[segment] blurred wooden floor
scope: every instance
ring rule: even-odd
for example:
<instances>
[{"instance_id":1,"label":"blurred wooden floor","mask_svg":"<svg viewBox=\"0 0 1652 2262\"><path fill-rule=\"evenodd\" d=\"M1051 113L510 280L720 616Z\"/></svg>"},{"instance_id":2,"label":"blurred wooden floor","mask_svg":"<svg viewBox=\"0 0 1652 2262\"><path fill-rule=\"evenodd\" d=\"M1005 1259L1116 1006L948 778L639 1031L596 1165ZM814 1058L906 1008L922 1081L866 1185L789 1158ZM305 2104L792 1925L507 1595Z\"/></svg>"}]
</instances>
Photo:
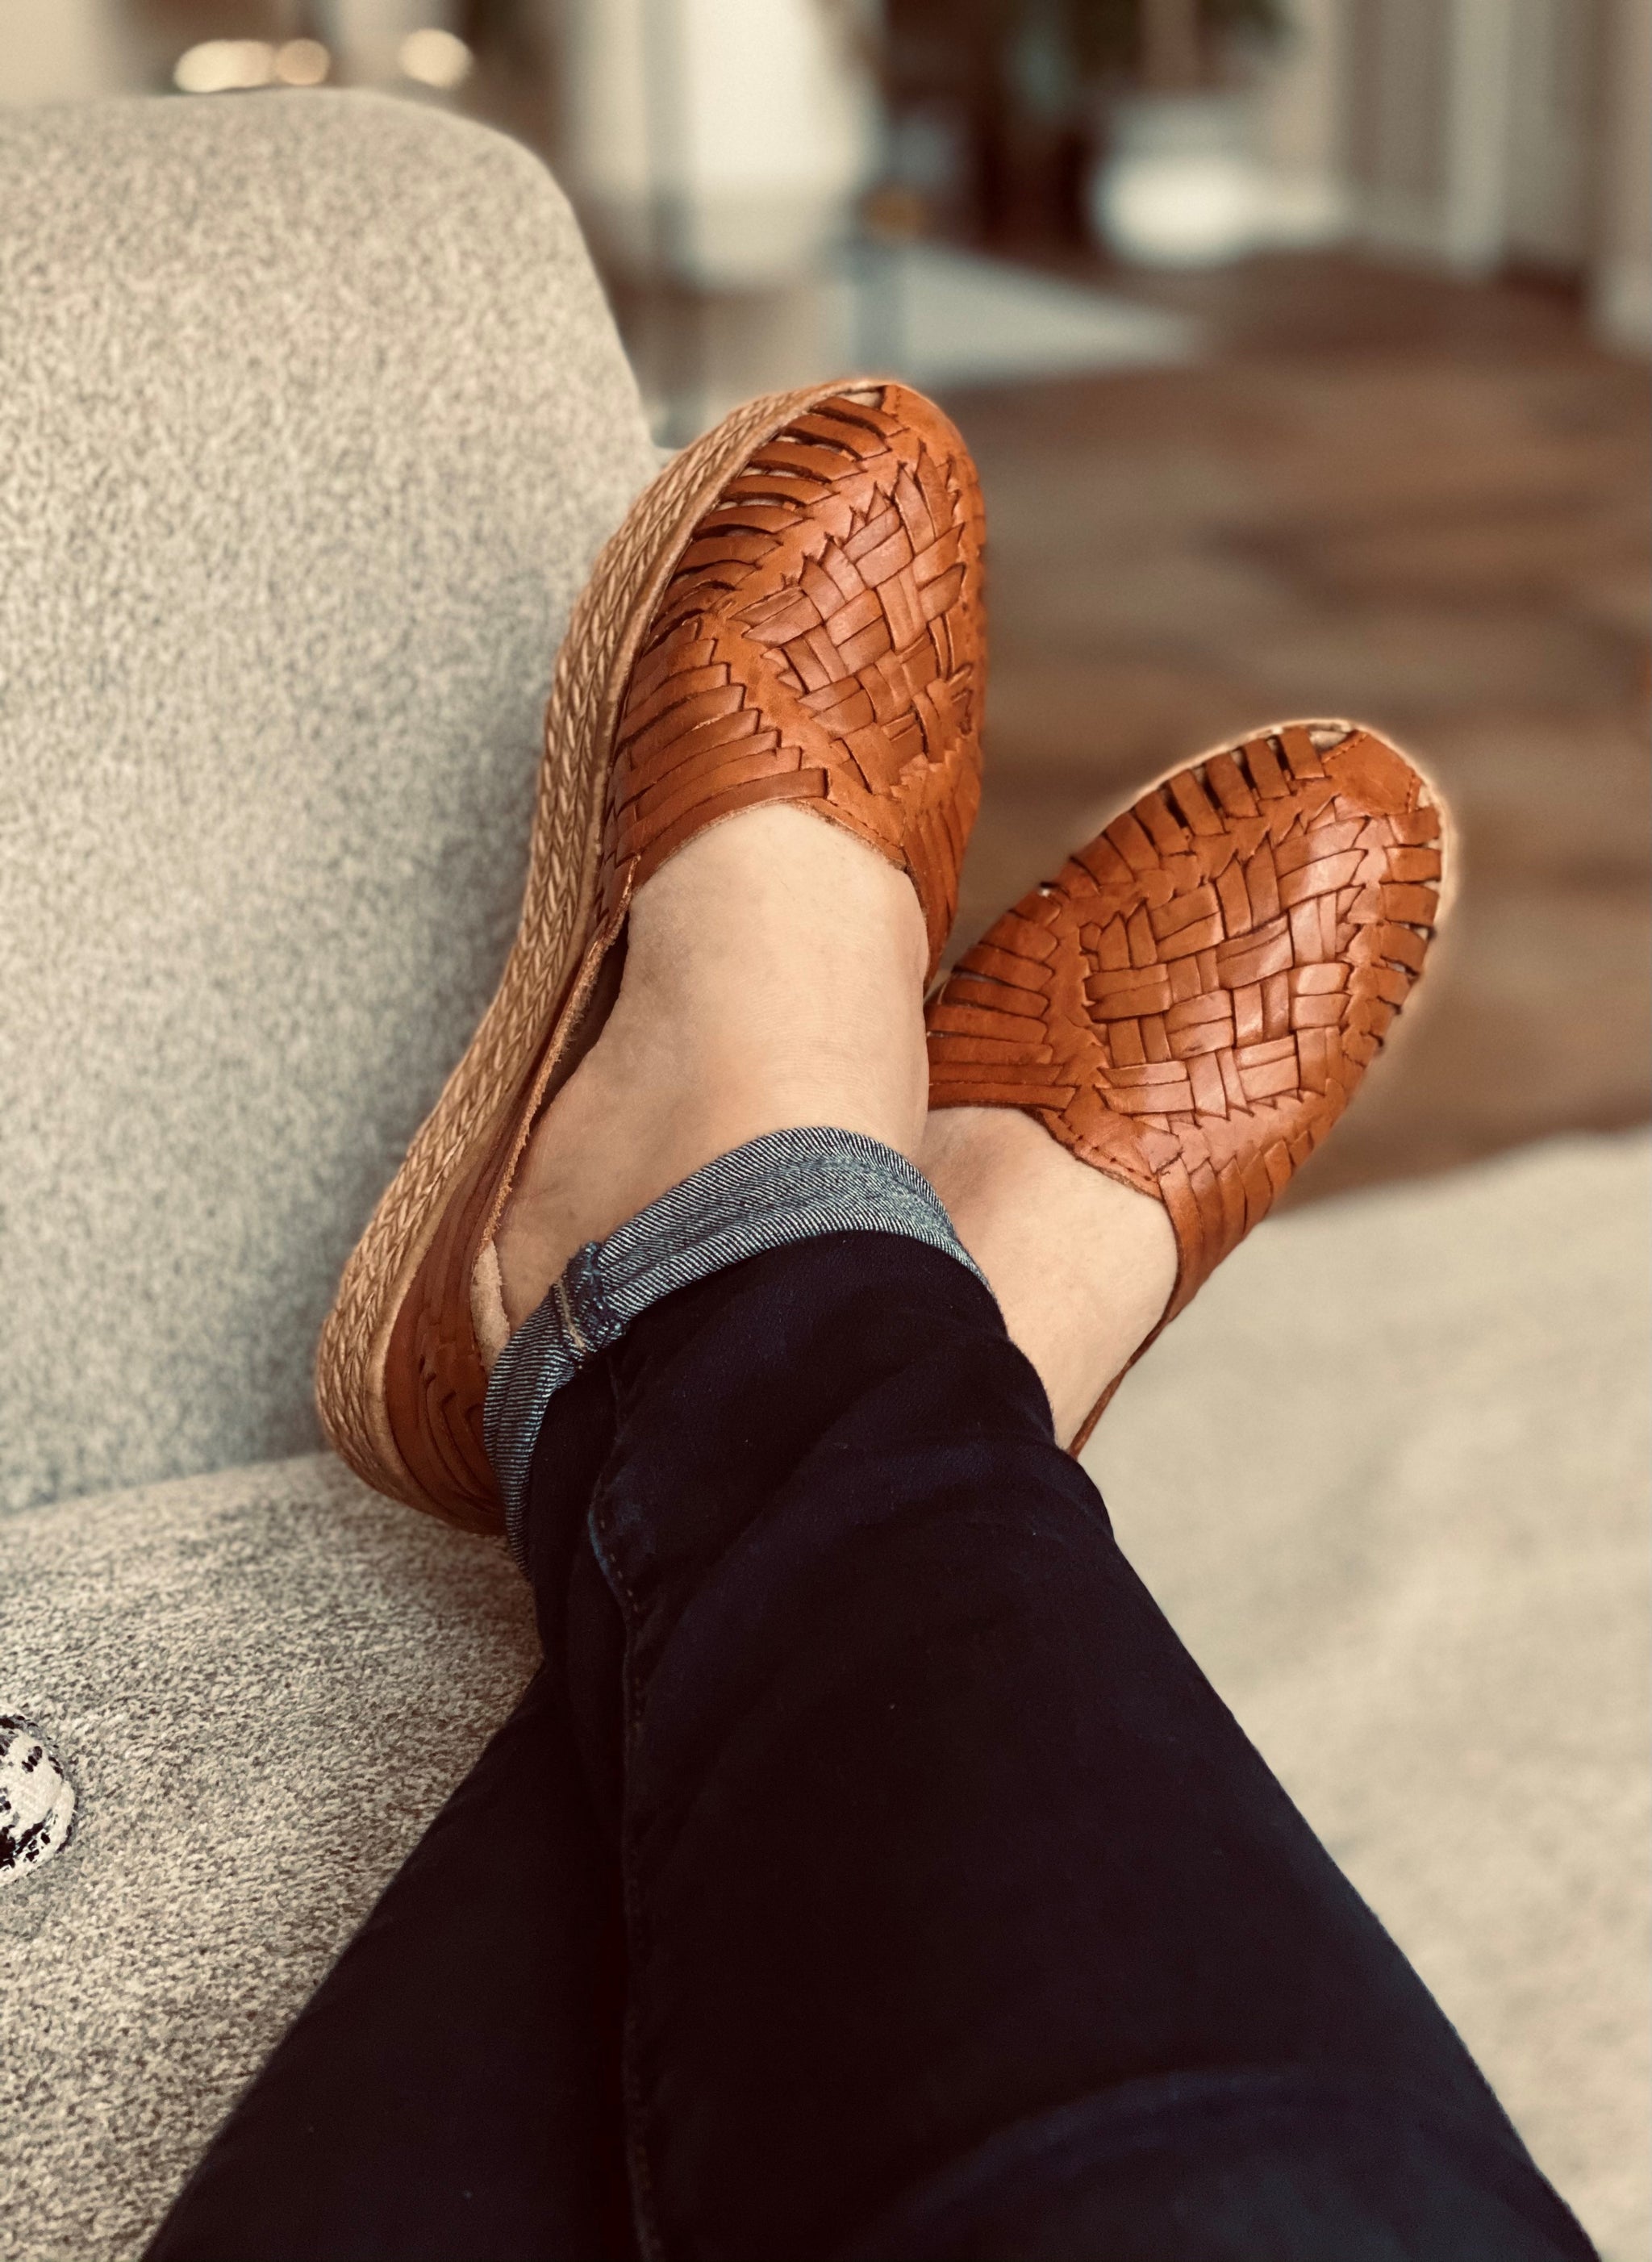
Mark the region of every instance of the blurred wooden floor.
<instances>
[{"instance_id":1,"label":"blurred wooden floor","mask_svg":"<svg viewBox=\"0 0 1652 2262\"><path fill-rule=\"evenodd\" d=\"M1338 714L1377 724L1420 757L1454 798L1464 827L1466 887L1429 1005L1302 1180L1302 1197L1440 1168L1565 1128L1619 1127L1652 1114L1648 1054L1647 371L1593 347L1565 298L1535 287L1471 287L1329 257L1296 257L1154 286L1153 296L1204 316L1218 349L1197 368L963 393L947 402L979 460L988 507L992 650L985 805L966 870L958 947L1166 764L1269 719Z\"/></svg>"}]
</instances>

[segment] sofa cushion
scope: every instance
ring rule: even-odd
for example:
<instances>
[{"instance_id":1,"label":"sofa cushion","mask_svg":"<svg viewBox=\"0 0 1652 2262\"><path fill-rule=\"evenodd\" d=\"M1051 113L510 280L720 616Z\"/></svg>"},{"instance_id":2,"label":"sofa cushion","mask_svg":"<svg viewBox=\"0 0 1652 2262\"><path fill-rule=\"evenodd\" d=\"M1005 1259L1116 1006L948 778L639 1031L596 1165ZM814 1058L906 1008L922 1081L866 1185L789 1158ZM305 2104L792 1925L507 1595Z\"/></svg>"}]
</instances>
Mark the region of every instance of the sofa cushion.
<instances>
[{"instance_id":1,"label":"sofa cushion","mask_svg":"<svg viewBox=\"0 0 1652 2262\"><path fill-rule=\"evenodd\" d=\"M287 92L220 101L126 100L0 117L0 1508L295 1452L319 1443L309 1394L314 1342L344 1257L496 983L521 896L543 705L566 616L593 553L655 465L635 388L567 205L540 164L503 137L421 105L358 94Z\"/></svg>"}]
</instances>

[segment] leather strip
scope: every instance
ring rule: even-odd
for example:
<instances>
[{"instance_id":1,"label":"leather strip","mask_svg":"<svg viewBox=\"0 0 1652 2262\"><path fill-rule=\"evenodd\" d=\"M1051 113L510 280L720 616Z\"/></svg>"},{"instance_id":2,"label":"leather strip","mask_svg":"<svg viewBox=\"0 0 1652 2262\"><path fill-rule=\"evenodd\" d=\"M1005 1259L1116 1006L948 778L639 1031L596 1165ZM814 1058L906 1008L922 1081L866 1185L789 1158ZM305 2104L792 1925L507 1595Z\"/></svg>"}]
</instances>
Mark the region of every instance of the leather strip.
<instances>
[{"instance_id":1,"label":"leather strip","mask_svg":"<svg viewBox=\"0 0 1652 2262\"><path fill-rule=\"evenodd\" d=\"M1374 733L1344 724L1291 724L1259 733L1165 779L999 920L961 961L928 1010L932 1106L997 1106L1026 1108L1081 1160L1165 1203L1175 1231L1180 1266L1165 1322L1185 1307L1214 1268L1260 1219L1341 1114L1422 970L1439 917L1445 812L1418 770Z\"/></svg>"},{"instance_id":2,"label":"leather strip","mask_svg":"<svg viewBox=\"0 0 1652 2262\"><path fill-rule=\"evenodd\" d=\"M983 510L972 465L955 428L921 395L891 385L825 400L757 450L698 524L660 602L625 694L609 790L601 883L605 909L708 825L767 801L787 801L840 824L912 876L925 912L934 971L956 912L959 868L978 804L985 651L981 609Z\"/></svg>"}]
</instances>

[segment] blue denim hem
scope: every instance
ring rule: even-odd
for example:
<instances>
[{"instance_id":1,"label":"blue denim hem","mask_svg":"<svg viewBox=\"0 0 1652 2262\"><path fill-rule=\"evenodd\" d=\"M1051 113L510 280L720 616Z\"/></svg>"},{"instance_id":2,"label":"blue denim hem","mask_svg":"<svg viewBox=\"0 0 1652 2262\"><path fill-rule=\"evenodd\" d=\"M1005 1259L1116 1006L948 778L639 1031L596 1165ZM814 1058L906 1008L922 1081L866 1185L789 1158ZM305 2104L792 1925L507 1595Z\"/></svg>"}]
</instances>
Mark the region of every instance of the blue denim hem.
<instances>
[{"instance_id":1,"label":"blue denim hem","mask_svg":"<svg viewBox=\"0 0 1652 2262\"><path fill-rule=\"evenodd\" d=\"M663 1297L750 1257L831 1233L865 1231L900 1235L940 1250L983 1279L956 1235L943 1205L925 1177L898 1151L861 1135L826 1127L774 1131L713 1160L601 1241L581 1248L539 1307L511 1337L492 1371L484 1412L484 1438L504 1507L507 1534L518 1563L524 1561L523 1520L531 1456L549 1401L586 1364L618 1341L638 1316Z\"/></svg>"}]
</instances>

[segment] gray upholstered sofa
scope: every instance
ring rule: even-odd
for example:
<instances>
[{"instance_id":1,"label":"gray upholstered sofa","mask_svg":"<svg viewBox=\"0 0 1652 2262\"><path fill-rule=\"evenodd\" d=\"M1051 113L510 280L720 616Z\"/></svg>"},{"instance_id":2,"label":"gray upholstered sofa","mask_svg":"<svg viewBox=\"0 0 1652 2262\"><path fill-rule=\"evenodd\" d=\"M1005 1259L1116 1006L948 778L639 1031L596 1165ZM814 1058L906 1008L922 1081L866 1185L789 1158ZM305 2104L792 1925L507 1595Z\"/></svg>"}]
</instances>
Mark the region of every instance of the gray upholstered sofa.
<instances>
[{"instance_id":1,"label":"gray upholstered sofa","mask_svg":"<svg viewBox=\"0 0 1652 2262\"><path fill-rule=\"evenodd\" d=\"M523 1595L498 1551L373 1500L316 1447L307 1361L340 1263L495 979L521 883L541 707L561 625L585 564L653 465L636 395L566 208L542 169L505 141L429 112L352 97L288 95L15 115L0 124L0 1715L29 1721L73 1782L78 1806L61 1850L0 1883L0 2262L121 2262L135 2255L207 2136L528 1675L534 1651ZM1619 2262L1645 2256L1644 1283L1648 1145L1587 1140L1280 1220L1240 1250L1132 1380L1089 1451L1129 1552L1288 1784L1458 2019L1539 2152Z\"/></svg>"},{"instance_id":2,"label":"gray upholstered sofa","mask_svg":"<svg viewBox=\"0 0 1652 2262\"><path fill-rule=\"evenodd\" d=\"M373 1501L317 1451L309 1357L342 1261L496 980L519 900L544 699L564 620L588 560L655 464L635 388L572 217L545 170L508 140L428 109L348 94L118 103L3 117L0 141L0 1714L30 1721L73 1780L78 1808L64 1848L0 1890L0 2256L61 2262L134 2254L209 2130L527 1677L533 1646L518 1585L494 1550Z\"/></svg>"}]
</instances>

